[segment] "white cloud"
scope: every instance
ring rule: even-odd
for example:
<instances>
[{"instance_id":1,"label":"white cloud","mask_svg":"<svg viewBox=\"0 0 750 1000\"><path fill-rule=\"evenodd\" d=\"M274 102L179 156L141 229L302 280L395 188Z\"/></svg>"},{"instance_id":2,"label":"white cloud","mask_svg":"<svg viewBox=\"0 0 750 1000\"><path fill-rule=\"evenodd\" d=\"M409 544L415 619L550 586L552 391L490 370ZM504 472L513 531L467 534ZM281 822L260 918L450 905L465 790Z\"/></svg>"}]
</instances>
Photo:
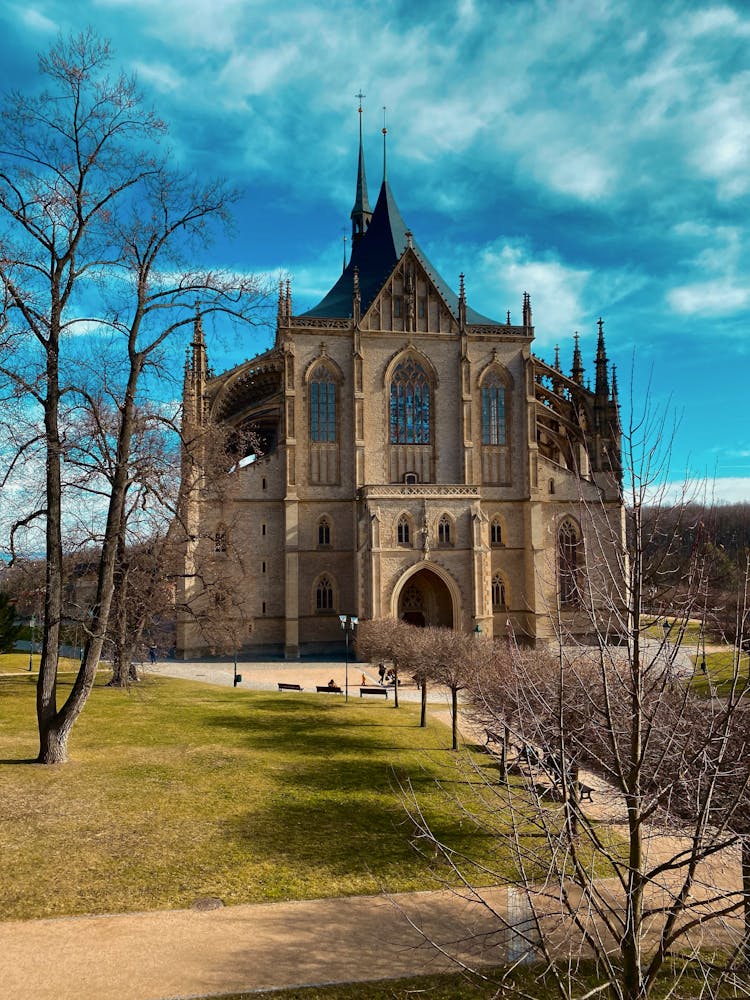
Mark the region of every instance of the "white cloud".
<instances>
[{"instance_id":1,"label":"white cloud","mask_svg":"<svg viewBox=\"0 0 750 1000\"><path fill-rule=\"evenodd\" d=\"M58 30L58 26L55 21L46 16L41 10L34 6L13 4L11 8L15 17L19 19L26 27L35 32L50 33L54 32Z\"/></svg>"},{"instance_id":2,"label":"white cloud","mask_svg":"<svg viewBox=\"0 0 750 1000\"><path fill-rule=\"evenodd\" d=\"M676 312L683 315L718 316L729 315L747 307L750 303L750 291L747 287L734 284L729 280L716 279L711 281L698 282L673 288L667 294L668 305Z\"/></svg>"}]
</instances>

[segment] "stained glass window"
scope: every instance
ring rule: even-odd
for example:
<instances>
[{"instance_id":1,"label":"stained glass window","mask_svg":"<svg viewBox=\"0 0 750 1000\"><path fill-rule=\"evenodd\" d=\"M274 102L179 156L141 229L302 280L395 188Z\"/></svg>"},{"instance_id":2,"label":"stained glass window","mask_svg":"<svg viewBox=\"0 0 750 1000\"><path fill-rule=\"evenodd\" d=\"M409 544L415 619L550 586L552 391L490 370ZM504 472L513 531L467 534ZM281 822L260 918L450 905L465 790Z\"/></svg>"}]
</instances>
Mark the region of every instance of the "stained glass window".
<instances>
[{"instance_id":1,"label":"stained glass window","mask_svg":"<svg viewBox=\"0 0 750 1000\"><path fill-rule=\"evenodd\" d=\"M499 375L493 372L484 381L481 391L482 419L482 444L487 445L504 445L506 441L505 398L505 390Z\"/></svg>"},{"instance_id":2,"label":"stained glass window","mask_svg":"<svg viewBox=\"0 0 750 1000\"><path fill-rule=\"evenodd\" d=\"M310 384L310 436L312 441L321 442L336 442L336 385L333 375L326 366L320 365L313 374Z\"/></svg>"},{"instance_id":3,"label":"stained glass window","mask_svg":"<svg viewBox=\"0 0 750 1000\"><path fill-rule=\"evenodd\" d=\"M579 587L581 540L576 526L571 520L565 520L560 528L558 538L558 553L560 602L562 607L575 608L580 606L580 594Z\"/></svg>"},{"instance_id":4,"label":"stained glass window","mask_svg":"<svg viewBox=\"0 0 750 1000\"><path fill-rule=\"evenodd\" d=\"M430 384L426 373L421 365L413 359L407 358L399 364L393 374L390 392L390 440L392 444L430 444L430 407L431 403Z\"/></svg>"}]
</instances>

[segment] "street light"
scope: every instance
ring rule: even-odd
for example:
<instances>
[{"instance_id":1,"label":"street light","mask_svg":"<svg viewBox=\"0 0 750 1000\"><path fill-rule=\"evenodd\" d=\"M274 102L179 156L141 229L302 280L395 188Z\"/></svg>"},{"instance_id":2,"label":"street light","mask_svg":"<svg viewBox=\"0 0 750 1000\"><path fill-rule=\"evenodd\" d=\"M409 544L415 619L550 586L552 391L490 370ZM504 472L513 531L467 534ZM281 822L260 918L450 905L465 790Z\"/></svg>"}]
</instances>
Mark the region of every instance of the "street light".
<instances>
[{"instance_id":1,"label":"street light","mask_svg":"<svg viewBox=\"0 0 750 1000\"><path fill-rule=\"evenodd\" d=\"M358 623L358 617L353 615L339 615L339 620L345 635L346 656L345 663L345 701L348 702L348 676L349 654L349 635L354 632L355 627Z\"/></svg>"},{"instance_id":2,"label":"street light","mask_svg":"<svg viewBox=\"0 0 750 1000\"><path fill-rule=\"evenodd\" d=\"M36 620L34 615L32 615L30 621L31 636L31 640L29 656L29 664L28 669L30 673L33 668L32 657L33 659L34 643L34 631L36 624Z\"/></svg>"}]
</instances>

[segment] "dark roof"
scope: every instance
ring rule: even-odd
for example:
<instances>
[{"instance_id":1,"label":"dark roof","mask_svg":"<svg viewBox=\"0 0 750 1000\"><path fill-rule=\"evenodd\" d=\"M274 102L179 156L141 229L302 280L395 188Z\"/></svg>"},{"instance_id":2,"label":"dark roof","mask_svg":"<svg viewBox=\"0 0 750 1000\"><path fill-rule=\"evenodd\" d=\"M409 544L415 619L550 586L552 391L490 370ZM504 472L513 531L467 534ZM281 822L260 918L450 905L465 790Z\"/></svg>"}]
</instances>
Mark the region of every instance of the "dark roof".
<instances>
[{"instance_id":1,"label":"dark roof","mask_svg":"<svg viewBox=\"0 0 750 1000\"><path fill-rule=\"evenodd\" d=\"M302 315L311 317L348 318L352 313L354 269L358 267L362 314L364 314L374 300L408 246L407 228L402 218L387 180L384 180L367 231L354 245L350 261L337 282L319 304ZM458 297L437 272L416 242L411 240L414 251L453 314L458 316ZM490 319L467 307L467 322L471 324L501 326L499 322Z\"/></svg>"}]
</instances>

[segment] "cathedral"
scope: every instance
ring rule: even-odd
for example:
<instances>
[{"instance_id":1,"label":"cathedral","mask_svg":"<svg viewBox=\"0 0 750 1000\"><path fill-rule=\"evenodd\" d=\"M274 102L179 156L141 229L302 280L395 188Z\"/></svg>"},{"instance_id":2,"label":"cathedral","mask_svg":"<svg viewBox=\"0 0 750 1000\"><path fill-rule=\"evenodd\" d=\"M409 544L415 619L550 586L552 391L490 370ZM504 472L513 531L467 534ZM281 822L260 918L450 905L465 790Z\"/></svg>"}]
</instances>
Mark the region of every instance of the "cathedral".
<instances>
[{"instance_id":1,"label":"cathedral","mask_svg":"<svg viewBox=\"0 0 750 1000\"><path fill-rule=\"evenodd\" d=\"M623 564L623 518L619 412L615 372L608 365L601 319L591 388L576 334L569 373L563 372L557 348L552 365L535 356L531 294L519 291L520 317L492 320L468 306L463 273L456 294L436 271L403 220L387 178L384 129L383 180L373 209L368 198L360 112L359 149L350 258L328 293L310 310L296 315L289 281L280 286L275 341L271 349L217 376L210 369L200 316L186 365L184 386L182 520L185 527L177 654L189 658L217 649L217 633L239 652L282 655L290 659L340 648L344 638L339 616L400 617L416 625L443 626L535 643L549 641L561 632L584 636L615 593ZM220 489L209 467L206 442L212 428L239 435L250 431L255 445L232 468Z\"/></svg>"}]
</instances>

